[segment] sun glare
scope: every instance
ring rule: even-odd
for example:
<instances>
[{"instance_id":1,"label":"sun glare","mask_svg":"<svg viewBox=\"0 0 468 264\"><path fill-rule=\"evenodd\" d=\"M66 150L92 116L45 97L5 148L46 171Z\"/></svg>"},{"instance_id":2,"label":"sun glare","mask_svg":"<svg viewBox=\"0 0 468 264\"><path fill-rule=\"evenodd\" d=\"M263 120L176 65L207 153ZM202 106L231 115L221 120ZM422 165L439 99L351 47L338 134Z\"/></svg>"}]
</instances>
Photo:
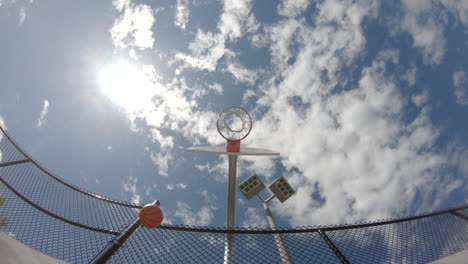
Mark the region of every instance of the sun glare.
<instances>
[{"instance_id":1,"label":"sun glare","mask_svg":"<svg viewBox=\"0 0 468 264\"><path fill-rule=\"evenodd\" d=\"M134 111L146 101L151 98L150 89L150 83L142 71L135 65L121 60L120 62L110 65L99 71L99 85L102 92L107 96L116 104L128 111Z\"/></svg>"}]
</instances>

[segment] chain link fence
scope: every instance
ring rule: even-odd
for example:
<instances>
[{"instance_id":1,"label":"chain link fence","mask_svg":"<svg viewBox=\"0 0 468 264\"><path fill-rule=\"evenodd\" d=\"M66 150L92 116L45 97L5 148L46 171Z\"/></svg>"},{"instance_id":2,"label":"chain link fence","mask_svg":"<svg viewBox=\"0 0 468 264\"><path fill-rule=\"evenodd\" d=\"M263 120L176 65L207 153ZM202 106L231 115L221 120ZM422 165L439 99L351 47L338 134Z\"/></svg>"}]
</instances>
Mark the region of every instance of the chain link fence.
<instances>
[{"instance_id":1,"label":"chain link fence","mask_svg":"<svg viewBox=\"0 0 468 264\"><path fill-rule=\"evenodd\" d=\"M238 228L231 230L217 228L164 225L157 229L138 228L111 258L109 263L223 263L228 237L232 245L227 263L418 263L426 263L458 252L468 248L468 205L457 208L410 217L376 222L350 225L318 227L284 228L279 230ZM73 263L90 263L135 221L142 205L129 203L115 200L85 191L53 175L32 159L5 133L4 129L0 127L0 229L33 248L54 257ZM286 248L277 247L276 240L280 235Z\"/></svg>"}]
</instances>

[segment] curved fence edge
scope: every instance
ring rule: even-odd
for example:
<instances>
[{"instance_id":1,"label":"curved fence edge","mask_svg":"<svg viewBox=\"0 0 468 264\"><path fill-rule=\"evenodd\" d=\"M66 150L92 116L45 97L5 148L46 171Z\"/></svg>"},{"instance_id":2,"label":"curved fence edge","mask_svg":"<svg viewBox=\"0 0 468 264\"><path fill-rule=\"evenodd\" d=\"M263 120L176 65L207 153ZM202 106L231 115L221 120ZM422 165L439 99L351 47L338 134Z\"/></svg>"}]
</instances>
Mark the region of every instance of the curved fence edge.
<instances>
[{"instance_id":1,"label":"curved fence edge","mask_svg":"<svg viewBox=\"0 0 468 264\"><path fill-rule=\"evenodd\" d=\"M121 233L117 231L116 231L93 227L82 224L79 223L65 218L51 212L41 207L25 197L17 191L2 178L0 176L0 182L1 182L16 195L24 201L38 210L50 216L67 223L78 227L83 228L90 230L107 234L118 235Z\"/></svg>"},{"instance_id":2,"label":"curved fence edge","mask_svg":"<svg viewBox=\"0 0 468 264\"><path fill-rule=\"evenodd\" d=\"M275 230L268 228L236 227L232 229L228 229L220 227L202 227L182 225L162 225L158 228L160 229L191 232L212 233L260 234L271 233L303 233L332 231L353 229L384 225L397 223L415 220L448 213L457 213L456 210L468 209L468 204L458 206L431 212L422 213L418 215L397 218L385 220L380 220L364 223L347 224L330 226L308 226L288 228L279 228ZM66 186L78 192L96 199L126 207L135 208L139 209L144 205L126 202L113 199L90 192L73 185L58 177L49 172L29 155L8 135L4 129L0 126L0 130L19 152L20 152L28 159L10 162L12 167L17 163L30 162L53 179ZM0 177L0 181L19 197L32 206L46 214L60 220L73 225L95 231L108 234L117 235L122 233L118 231L92 227L75 222L55 214L41 207L21 194Z\"/></svg>"},{"instance_id":3,"label":"curved fence edge","mask_svg":"<svg viewBox=\"0 0 468 264\"><path fill-rule=\"evenodd\" d=\"M366 223L361 223L347 224L332 226L307 226L290 228L280 227L275 230L268 228L240 227L236 227L232 229L228 229L221 227L204 227L181 225L167 225L163 224L158 228L161 229L183 231L209 233L234 233L238 234L241 233L250 234L273 233L303 233L323 231L330 231L345 230L392 224L402 222L411 221L443 214L451 213L468 208L468 204L458 206L421 214L417 215L384 220L378 220Z\"/></svg>"},{"instance_id":4,"label":"curved fence edge","mask_svg":"<svg viewBox=\"0 0 468 264\"><path fill-rule=\"evenodd\" d=\"M107 202L138 209L143 207L143 205L118 200L107 197L90 192L74 185L57 176L54 175L50 172L43 166L36 161L11 138L3 127L0 124L0 130L3 134L13 145L16 149L28 159L38 168L52 178L57 181L64 185L90 197L101 200Z\"/></svg>"}]
</instances>

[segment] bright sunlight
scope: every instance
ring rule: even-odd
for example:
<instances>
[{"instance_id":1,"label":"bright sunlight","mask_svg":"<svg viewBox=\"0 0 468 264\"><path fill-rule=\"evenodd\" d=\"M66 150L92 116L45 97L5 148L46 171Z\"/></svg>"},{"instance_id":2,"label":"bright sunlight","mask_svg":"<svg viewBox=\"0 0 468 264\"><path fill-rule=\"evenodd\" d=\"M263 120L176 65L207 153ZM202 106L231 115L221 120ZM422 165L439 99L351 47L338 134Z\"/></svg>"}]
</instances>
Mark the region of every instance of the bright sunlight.
<instances>
[{"instance_id":1,"label":"bright sunlight","mask_svg":"<svg viewBox=\"0 0 468 264\"><path fill-rule=\"evenodd\" d=\"M116 104L120 106L129 112L133 112L140 108L144 104L148 102L154 94L151 91L151 84L148 80L143 71L133 64L123 61L119 61L119 62L108 66L99 71L98 81L101 91L107 96Z\"/></svg>"}]
</instances>

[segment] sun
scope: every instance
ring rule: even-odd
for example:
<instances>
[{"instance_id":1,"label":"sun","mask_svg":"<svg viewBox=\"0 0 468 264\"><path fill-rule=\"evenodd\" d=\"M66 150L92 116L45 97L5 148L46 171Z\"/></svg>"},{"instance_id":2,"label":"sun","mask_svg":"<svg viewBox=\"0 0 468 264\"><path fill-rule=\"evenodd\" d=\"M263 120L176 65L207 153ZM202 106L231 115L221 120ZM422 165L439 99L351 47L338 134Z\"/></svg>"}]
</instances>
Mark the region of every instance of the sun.
<instances>
[{"instance_id":1,"label":"sun","mask_svg":"<svg viewBox=\"0 0 468 264\"><path fill-rule=\"evenodd\" d=\"M119 62L109 65L101 69L98 74L98 82L101 90L111 101L130 112L136 111L140 107L146 102L152 98L151 94L150 83L142 70L137 65L124 61L119 61Z\"/></svg>"}]
</instances>

